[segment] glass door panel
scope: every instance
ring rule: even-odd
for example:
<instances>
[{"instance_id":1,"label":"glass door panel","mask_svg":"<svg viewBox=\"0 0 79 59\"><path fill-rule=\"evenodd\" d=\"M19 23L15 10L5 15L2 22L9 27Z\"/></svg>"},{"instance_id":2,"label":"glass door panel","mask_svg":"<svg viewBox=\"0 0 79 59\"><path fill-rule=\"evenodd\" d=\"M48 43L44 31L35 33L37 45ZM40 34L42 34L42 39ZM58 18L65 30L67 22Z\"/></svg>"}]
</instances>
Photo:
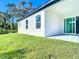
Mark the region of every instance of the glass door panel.
<instances>
[{"instance_id":1,"label":"glass door panel","mask_svg":"<svg viewBox=\"0 0 79 59\"><path fill-rule=\"evenodd\" d=\"M68 32L67 31L66 19L64 19L64 33Z\"/></svg>"},{"instance_id":2,"label":"glass door panel","mask_svg":"<svg viewBox=\"0 0 79 59\"><path fill-rule=\"evenodd\" d=\"M77 16L76 19L76 34L79 34L79 16Z\"/></svg>"},{"instance_id":3,"label":"glass door panel","mask_svg":"<svg viewBox=\"0 0 79 59\"><path fill-rule=\"evenodd\" d=\"M67 31L68 29L67 33L72 33L72 18L69 18L67 20L68 22L67 23L68 26L67 29L68 27Z\"/></svg>"},{"instance_id":4,"label":"glass door panel","mask_svg":"<svg viewBox=\"0 0 79 59\"><path fill-rule=\"evenodd\" d=\"M75 27L76 29L76 22L74 17L73 16L72 26L73 24L72 29L73 30L72 33L75 33L76 31Z\"/></svg>"},{"instance_id":5,"label":"glass door panel","mask_svg":"<svg viewBox=\"0 0 79 59\"><path fill-rule=\"evenodd\" d=\"M73 30L72 28L73 32L71 33L75 33L75 23L73 23Z\"/></svg>"},{"instance_id":6,"label":"glass door panel","mask_svg":"<svg viewBox=\"0 0 79 59\"><path fill-rule=\"evenodd\" d=\"M75 33L75 19L73 18L68 18L64 20L64 33Z\"/></svg>"}]
</instances>

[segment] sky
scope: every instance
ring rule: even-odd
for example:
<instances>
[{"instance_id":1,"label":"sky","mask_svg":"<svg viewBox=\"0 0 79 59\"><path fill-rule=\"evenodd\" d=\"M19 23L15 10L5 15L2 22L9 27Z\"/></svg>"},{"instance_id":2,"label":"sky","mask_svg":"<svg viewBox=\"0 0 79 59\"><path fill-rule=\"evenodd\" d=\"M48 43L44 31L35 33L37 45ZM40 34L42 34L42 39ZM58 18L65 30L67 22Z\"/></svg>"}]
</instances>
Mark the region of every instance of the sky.
<instances>
[{"instance_id":1,"label":"sky","mask_svg":"<svg viewBox=\"0 0 79 59\"><path fill-rule=\"evenodd\" d=\"M18 5L19 2L23 0L0 0L0 11L5 12L7 9L6 5L9 3L13 3L17 5ZM38 7L48 1L49 0L29 0L27 1L31 1L33 5L33 7Z\"/></svg>"}]
</instances>

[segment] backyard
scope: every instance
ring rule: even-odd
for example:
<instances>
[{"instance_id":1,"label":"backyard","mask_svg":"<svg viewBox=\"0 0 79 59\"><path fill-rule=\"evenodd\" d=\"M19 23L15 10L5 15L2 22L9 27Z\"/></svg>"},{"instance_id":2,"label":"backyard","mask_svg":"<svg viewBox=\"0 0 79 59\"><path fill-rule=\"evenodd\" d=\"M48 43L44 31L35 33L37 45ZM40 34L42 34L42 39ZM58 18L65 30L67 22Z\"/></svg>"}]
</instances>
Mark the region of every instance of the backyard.
<instances>
[{"instance_id":1,"label":"backyard","mask_svg":"<svg viewBox=\"0 0 79 59\"><path fill-rule=\"evenodd\" d=\"M29 35L24 34L12 33L14 34L11 33L9 34L0 35L0 59L79 59L79 44L78 43L68 42L60 40L50 39L42 37L31 36Z\"/></svg>"}]
</instances>

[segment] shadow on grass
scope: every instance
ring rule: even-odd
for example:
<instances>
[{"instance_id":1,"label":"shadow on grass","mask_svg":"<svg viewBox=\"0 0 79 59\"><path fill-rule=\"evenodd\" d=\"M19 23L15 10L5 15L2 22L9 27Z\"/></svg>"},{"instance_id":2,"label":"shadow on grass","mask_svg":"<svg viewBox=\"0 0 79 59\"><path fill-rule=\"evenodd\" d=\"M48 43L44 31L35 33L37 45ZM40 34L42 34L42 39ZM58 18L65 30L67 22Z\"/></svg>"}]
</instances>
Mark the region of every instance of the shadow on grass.
<instances>
[{"instance_id":1,"label":"shadow on grass","mask_svg":"<svg viewBox=\"0 0 79 59\"><path fill-rule=\"evenodd\" d=\"M8 53L0 54L0 59L23 59L27 56L24 54L28 52L26 51L27 49L26 48L22 49L21 49L13 51Z\"/></svg>"}]
</instances>

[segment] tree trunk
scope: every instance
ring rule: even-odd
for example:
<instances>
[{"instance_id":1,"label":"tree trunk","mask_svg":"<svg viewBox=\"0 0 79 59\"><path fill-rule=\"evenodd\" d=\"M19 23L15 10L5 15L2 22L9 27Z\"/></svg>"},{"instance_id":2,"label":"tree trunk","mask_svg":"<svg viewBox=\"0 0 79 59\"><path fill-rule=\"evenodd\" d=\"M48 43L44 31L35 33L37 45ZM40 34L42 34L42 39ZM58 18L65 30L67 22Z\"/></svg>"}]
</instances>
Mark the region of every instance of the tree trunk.
<instances>
[{"instance_id":1,"label":"tree trunk","mask_svg":"<svg viewBox=\"0 0 79 59\"><path fill-rule=\"evenodd\" d=\"M6 19L4 17L4 30L7 30Z\"/></svg>"},{"instance_id":2,"label":"tree trunk","mask_svg":"<svg viewBox=\"0 0 79 59\"><path fill-rule=\"evenodd\" d=\"M12 25L13 29L12 27L13 31L15 29L14 22L14 17L12 17Z\"/></svg>"}]
</instances>

